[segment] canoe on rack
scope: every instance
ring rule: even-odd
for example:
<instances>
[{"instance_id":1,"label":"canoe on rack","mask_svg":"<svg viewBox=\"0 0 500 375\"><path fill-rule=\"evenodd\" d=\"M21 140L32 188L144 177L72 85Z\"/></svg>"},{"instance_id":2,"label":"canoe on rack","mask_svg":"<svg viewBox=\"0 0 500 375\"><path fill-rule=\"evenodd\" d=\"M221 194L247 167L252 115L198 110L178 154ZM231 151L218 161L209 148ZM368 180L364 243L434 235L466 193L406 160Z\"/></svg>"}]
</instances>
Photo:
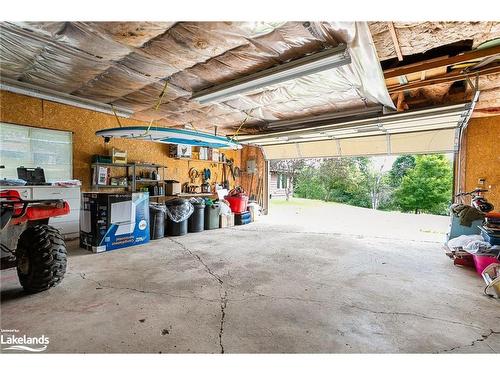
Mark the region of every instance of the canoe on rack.
<instances>
[{"instance_id":1,"label":"canoe on rack","mask_svg":"<svg viewBox=\"0 0 500 375\"><path fill-rule=\"evenodd\" d=\"M169 144L179 144L215 148L238 149L242 148L241 144L226 137L209 134L192 130L172 128L151 127L145 126L130 126L126 127L120 127L104 129L96 132L96 136L101 136L105 138L114 138L133 139L150 141Z\"/></svg>"}]
</instances>

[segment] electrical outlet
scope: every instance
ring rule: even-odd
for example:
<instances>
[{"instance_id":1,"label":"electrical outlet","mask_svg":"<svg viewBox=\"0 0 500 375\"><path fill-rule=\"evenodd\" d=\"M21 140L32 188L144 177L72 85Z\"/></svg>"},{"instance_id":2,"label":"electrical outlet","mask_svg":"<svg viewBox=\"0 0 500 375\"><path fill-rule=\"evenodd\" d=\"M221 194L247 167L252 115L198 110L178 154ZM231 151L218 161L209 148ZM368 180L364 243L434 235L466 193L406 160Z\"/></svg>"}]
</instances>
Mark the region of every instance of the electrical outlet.
<instances>
[{"instance_id":1,"label":"electrical outlet","mask_svg":"<svg viewBox=\"0 0 500 375\"><path fill-rule=\"evenodd\" d=\"M479 178L478 180L478 184L480 185L484 185L486 180L485 178Z\"/></svg>"}]
</instances>

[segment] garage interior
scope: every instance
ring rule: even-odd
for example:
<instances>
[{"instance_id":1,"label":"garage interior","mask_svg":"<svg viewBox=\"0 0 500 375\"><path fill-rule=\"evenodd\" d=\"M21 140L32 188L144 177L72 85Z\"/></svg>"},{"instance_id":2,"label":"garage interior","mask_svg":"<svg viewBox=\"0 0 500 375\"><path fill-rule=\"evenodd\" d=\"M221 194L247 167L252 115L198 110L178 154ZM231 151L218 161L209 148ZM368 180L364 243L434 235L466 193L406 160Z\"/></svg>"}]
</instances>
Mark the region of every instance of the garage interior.
<instances>
[{"instance_id":1,"label":"garage interior","mask_svg":"<svg viewBox=\"0 0 500 375\"><path fill-rule=\"evenodd\" d=\"M60 181L55 186L1 186L21 191L24 199L59 198L69 202L69 214L48 221L64 235L68 256L65 278L57 285L39 293L25 293L15 268L1 270L1 328L19 330L19 334L50 336L49 353L500 353L500 299L484 296L484 281L474 270L457 267L444 254L441 243L370 235L298 231L291 223L272 221L273 213L269 205L269 161L278 159L347 157L384 155L454 153L454 193L488 187L488 201L500 208L499 140L500 136L500 22L298 22L0 22L0 114L2 150L0 177L15 180L17 167L43 167L48 181ZM84 209L93 196L111 194L145 194L149 202L161 204L177 198L218 198L217 189L226 185L226 192L239 186L255 203L250 224L240 225L220 224L221 228L156 239L114 250L82 241ZM172 139L150 141L159 128L226 138L242 148L192 147L186 157ZM119 155L126 154L127 176L132 169L133 180L122 179ZM20 160L39 160L37 165L18 164ZM138 135L130 127L147 130ZM6 226L1 235L13 230Z\"/></svg>"}]
</instances>

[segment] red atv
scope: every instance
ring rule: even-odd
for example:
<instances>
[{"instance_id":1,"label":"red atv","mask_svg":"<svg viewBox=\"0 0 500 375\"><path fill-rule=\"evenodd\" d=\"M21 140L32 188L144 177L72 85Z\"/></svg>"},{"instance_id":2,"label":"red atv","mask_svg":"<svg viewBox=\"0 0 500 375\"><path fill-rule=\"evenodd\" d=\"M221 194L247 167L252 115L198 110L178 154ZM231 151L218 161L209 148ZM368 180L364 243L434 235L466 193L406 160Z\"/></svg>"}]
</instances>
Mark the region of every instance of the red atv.
<instances>
[{"instance_id":1,"label":"red atv","mask_svg":"<svg viewBox=\"0 0 500 375\"><path fill-rule=\"evenodd\" d=\"M34 293L48 289L60 283L64 276L66 270L67 260L66 246L63 238L58 230L48 225L49 218L68 214L70 210L68 203L63 200L22 200L17 190L1 190L0 195L0 236L1 258L1 269L16 267L20 283L27 292Z\"/></svg>"}]
</instances>

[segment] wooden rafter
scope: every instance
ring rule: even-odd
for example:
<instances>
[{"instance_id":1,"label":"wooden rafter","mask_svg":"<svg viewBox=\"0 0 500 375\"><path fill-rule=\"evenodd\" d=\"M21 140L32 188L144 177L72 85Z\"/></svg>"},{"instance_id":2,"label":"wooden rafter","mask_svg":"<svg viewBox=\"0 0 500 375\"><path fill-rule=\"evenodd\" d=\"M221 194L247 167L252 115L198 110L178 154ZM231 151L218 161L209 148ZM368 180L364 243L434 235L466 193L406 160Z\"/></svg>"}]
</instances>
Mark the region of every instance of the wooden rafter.
<instances>
[{"instance_id":1,"label":"wooden rafter","mask_svg":"<svg viewBox=\"0 0 500 375\"><path fill-rule=\"evenodd\" d=\"M407 90L415 89L427 86L436 84L453 82L463 80L468 77L472 77L492 74L500 73L500 66L494 66L496 67L484 68L471 72L462 72L460 71L448 73L442 75L419 81L411 82L407 84L401 85L393 85L388 87L389 93L394 93L401 92Z\"/></svg>"},{"instance_id":2,"label":"wooden rafter","mask_svg":"<svg viewBox=\"0 0 500 375\"><path fill-rule=\"evenodd\" d=\"M499 46L473 51L450 57L446 56L428 61L423 61L417 63L385 70L383 75L386 79L423 71L429 70L434 68L448 66L472 60L483 58L494 55L500 54L500 46Z\"/></svg>"},{"instance_id":3,"label":"wooden rafter","mask_svg":"<svg viewBox=\"0 0 500 375\"><path fill-rule=\"evenodd\" d=\"M389 30L396 53L399 61L403 61L403 57L398 39L394 25L394 23L392 22L387 22Z\"/></svg>"}]
</instances>

